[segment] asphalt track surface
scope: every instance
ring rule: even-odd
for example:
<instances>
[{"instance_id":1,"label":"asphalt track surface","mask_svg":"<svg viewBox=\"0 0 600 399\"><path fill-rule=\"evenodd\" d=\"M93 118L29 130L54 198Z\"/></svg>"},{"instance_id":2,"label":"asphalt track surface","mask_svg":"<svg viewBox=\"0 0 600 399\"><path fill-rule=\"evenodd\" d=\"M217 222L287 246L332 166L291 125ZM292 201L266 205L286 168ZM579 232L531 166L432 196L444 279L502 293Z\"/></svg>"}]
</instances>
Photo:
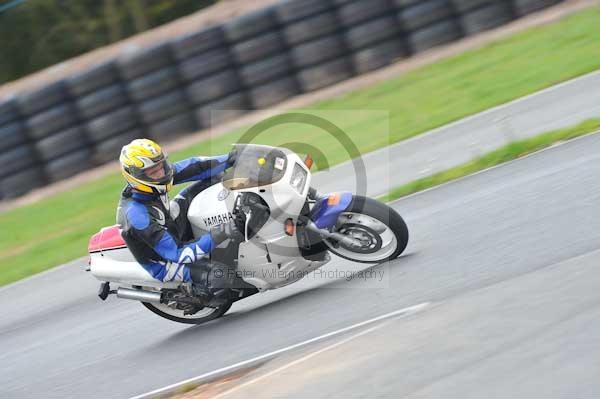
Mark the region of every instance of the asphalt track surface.
<instances>
[{"instance_id":1,"label":"asphalt track surface","mask_svg":"<svg viewBox=\"0 0 600 399\"><path fill-rule=\"evenodd\" d=\"M431 309L373 332L375 338L361 337L372 345L338 347L337 351L362 351L358 366L302 386L297 397L356 396L370 394L423 397L495 397L497 392L523 394L509 397L597 397L600 390L598 351L600 344L600 272L596 267L600 246L600 184L600 135L592 135L438 188L398 201L392 205L407 219L412 235L406 255L388 264L374 268L385 276L381 281L309 276L300 283L237 303L223 319L205 325L189 327L162 320L135 303L111 298L104 304L95 297L96 282L83 272L69 275L68 284L54 283L60 275L48 274L35 279L38 291L27 291L28 282L0 291L4 312L0 326L0 398L46 397L51 398L78 397L95 398L132 396L278 349L395 310L425 302L435 304ZM346 262L334 261L325 270L343 270L349 267ZM318 384L340 388L319 390ZM72 269L64 268L58 272L73 273Z\"/></svg>"}]
</instances>

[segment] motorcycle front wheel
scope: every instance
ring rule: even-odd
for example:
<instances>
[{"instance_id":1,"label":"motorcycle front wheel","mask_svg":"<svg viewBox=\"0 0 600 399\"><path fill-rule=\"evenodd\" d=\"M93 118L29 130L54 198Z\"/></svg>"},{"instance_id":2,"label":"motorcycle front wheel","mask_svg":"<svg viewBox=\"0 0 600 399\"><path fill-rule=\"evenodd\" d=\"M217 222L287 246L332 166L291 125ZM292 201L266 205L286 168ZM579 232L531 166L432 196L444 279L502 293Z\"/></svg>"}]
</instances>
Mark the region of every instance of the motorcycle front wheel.
<instances>
[{"instance_id":1,"label":"motorcycle front wheel","mask_svg":"<svg viewBox=\"0 0 600 399\"><path fill-rule=\"evenodd\" d=\"M351 203L347 209L339 215L336 224L331 231L348 236L360 242L360 246L349 246L331 239L323 240L332 253L349 260L364 263L380 263L394 259L401 255L408 243L409 235L407 225L401 216L392 208L375 200L361 196L354 196Z\"/></svg>"}]
</instances>

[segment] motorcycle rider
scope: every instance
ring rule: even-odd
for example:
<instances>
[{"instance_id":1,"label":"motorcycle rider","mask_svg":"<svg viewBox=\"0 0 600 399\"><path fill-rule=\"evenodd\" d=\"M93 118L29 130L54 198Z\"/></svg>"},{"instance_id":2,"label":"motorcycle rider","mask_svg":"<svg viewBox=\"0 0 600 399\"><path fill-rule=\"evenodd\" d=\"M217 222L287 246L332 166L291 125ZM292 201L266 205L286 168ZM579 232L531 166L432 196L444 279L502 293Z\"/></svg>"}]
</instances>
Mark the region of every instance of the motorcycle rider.
<instances>
[{"instance_id":1,"label":"motorcycle rider","mask_svg":"<svg viewBox=\"0 0 600 399\"><path fill-rule=\"evenodd\" d=\"M234 237L240 234L232 221L214 227L211 232L194 240L187 214L192 199L200 192L214 183L217 176L235 162L235 152L213 157L193 157L171 164L166 154L157 143L148 139L136 139L123 147L119 158L122 172L128 184L122 192L117 213L117 222L122 230L122 237L136 259L155 279L165 282L174 281L190 282L197 294L209 296L210 267L207 258L213 249L228 238ZM196 182L182 190L173 200L169 202L168 193L173 184Z\"/></svg>"}]
</instances>

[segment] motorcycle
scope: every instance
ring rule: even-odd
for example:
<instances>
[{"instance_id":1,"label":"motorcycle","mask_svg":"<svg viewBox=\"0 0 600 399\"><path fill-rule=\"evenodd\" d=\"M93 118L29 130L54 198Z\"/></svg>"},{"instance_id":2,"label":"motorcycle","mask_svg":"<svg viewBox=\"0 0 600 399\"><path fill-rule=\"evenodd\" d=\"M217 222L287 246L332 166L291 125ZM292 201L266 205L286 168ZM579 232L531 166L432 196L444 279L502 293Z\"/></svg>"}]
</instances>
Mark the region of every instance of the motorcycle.
<instances>
[{"instance_id":1,"label":"motorcycle","mask_svg":"<svg viewBox=\"0 0 600 399\"><path fill-rule=\"evenodd\" d=\"M163 282L155 279L136 261L123 240L118 225L103 228L90 239L88 250L90 258L87 270L101 282L98 295L104 301L111 293L120 298L140 301L146 308L164 318L181 323L200 324L223 316L235 302L260 292L279 288L293 283L329 262L332 254L351 261L376 264L397 258L406 248L409 236L407 226L403 219L395 210L375 200L347 192L320 194L310 185L312 160L309 155L304 160L290 149L248 144L236 144L237 158L233 166L224 173L219 182L202 191L192 200L187 215L195 238L208 233L214 226L234 220L241 234L241 238L227 240L211 252L209 265L219 265L213 273L228 283L208 296L197 294L189 282ZM117 284L117 289L111 289L110 283Z\"/></svg>"}]
</instances>

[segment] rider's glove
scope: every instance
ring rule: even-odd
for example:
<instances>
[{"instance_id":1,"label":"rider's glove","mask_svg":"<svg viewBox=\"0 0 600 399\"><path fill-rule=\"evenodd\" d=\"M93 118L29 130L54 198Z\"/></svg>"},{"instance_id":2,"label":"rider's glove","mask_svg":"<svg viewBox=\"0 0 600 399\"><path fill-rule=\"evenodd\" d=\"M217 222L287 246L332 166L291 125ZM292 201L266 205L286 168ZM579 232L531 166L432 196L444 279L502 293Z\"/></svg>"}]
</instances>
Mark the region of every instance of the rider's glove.
<instances>
[{"instance_id":1,"label":"rider's glove","mask_svg":"<svg viewBox=\"0 0 600 399\"><path fill-rule=\"evenodd\" d=\"M227 162L228 167L229 167L233 166L237 159L237 154L238 156L237 149L234 148L233 150L229 152Z\"/></svg>"},{"instance_id":2,"label":"rider's glove","mask_svg":"<svg viewBox=\"0 0 600 399\"><path fill-rule=\"evenodd\" d=\"M229 222L221 224L211 228L210 233L215 247L224 241L229 238L237 240L241 240L243 237L241 233L236 226L235 222L231 219Z\"/></svg>"}]
</instances>

